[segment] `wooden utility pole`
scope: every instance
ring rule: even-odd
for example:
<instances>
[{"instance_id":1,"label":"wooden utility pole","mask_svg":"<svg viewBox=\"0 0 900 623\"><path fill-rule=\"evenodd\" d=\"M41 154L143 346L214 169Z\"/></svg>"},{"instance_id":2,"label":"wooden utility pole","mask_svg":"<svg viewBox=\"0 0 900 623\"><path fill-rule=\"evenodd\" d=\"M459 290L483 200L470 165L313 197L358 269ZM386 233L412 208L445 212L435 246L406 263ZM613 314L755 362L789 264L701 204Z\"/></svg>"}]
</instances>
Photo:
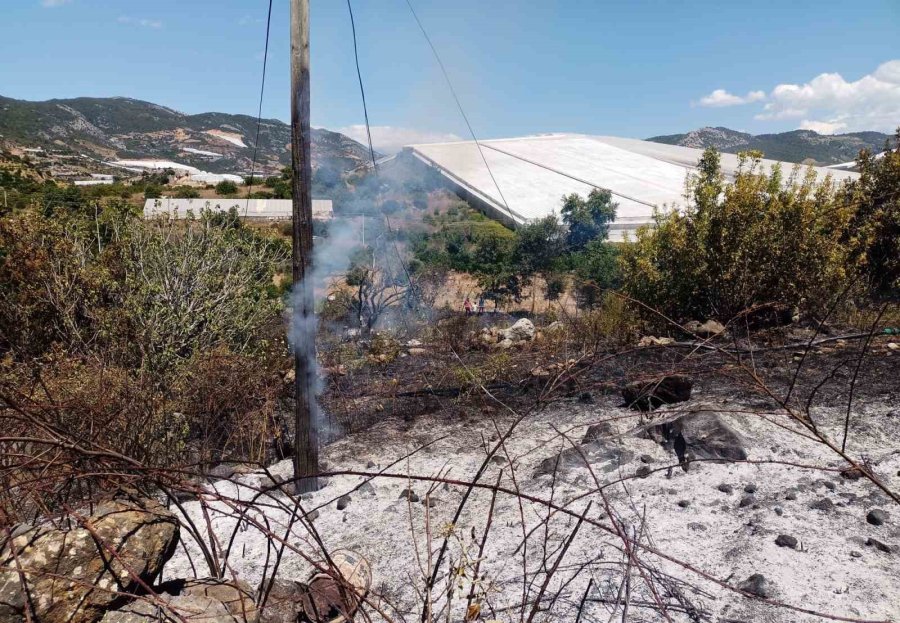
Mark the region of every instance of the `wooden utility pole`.
<instances>
[{"instance_id":1,"label":"wooden utility pole","mask_svg":"<svg viewBox=\"0 0 900 623\"><path fill-rule=\"evenodd\" d=\"M310 107L309 0L291 0L291 93L293 234L293 257L292 266L294 289L292 306L295 367L295 428L294 475L298 494L318 490L317 475L319 471L318 457L317 410L315 391L315 341L316 327L313 286L306 278L311 272L312 255L311 156Z\"/></svg>"}]
</instances>

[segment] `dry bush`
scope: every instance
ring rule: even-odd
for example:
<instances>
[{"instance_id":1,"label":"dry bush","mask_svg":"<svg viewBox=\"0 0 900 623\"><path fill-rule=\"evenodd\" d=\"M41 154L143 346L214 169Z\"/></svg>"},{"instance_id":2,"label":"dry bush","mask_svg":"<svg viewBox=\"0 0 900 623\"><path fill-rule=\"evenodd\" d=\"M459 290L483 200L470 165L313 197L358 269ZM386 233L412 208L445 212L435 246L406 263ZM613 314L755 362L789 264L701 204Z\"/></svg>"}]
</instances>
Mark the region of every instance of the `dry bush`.
<instances>
[{"instance_id":1,"label":"dry bush","mask_svg":"<svg viewBox=\"0 0 900 623\"><path fill-rule=\"evenodd\" d=\"M571 320L571 328L570 335L581 344L581 348L591 351L596 351L605 348L615 349L633 342L641 327L639 315L632 305L622 298L611 292L603 293L600 304L597 308L590 310Z\"/></svg>"}]
</instances>

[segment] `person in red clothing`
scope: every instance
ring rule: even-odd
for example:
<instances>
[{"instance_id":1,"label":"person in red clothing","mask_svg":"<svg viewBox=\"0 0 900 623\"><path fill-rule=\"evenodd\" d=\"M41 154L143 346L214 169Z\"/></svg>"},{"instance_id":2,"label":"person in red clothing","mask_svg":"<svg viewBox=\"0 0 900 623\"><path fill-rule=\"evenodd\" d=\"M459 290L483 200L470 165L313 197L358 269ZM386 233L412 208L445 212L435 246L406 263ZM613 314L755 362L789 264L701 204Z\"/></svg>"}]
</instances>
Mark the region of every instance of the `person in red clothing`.
<instances>
[{"instance_id":1,"label":"person in red clothing","mask_svg":"<svg viewBox=\"0 0 900 623\"><path fill-rule=\"evenodd\" d=\"M466 316L468 316L472 314L473 309L472 304L468 296L465 299L464 304L464 308Z\"/></svg>"}]
</instances>

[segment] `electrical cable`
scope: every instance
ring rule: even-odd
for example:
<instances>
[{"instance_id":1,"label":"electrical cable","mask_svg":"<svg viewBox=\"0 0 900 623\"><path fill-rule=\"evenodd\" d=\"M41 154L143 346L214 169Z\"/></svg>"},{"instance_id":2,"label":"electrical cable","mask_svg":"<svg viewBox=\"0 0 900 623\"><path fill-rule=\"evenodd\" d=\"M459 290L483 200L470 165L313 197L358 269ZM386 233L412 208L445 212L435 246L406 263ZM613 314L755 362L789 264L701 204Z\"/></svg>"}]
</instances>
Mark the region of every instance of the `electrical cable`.
<instances>
[{"instance_id":1,"label":"electrical cable","mask_svg":"<svg viewBox=\"0 0 900 623\"><path fill-rule=\"evenodd\" d=\"M480 143L477 138L450 79L447 71L432 41L415 11L410 0L405 1L440 67L443 75L460 113L472 137L481 157L507 211L511 215L510 208L488 163L483 151Z\"/></svg>"},{"instance_id":2,"label":"electrical cable","mask_svg":"<svg viewBox=\"0 0 900 623\"><path fill-rule=\"evenodd\" d=\"M273 0L269 0L268 7L262 74L258 108L258 112L256 128L256 134L248 188L244 217L248 216L250 197L252 191L255 174L255 168L258 156L261 121L263 101L265 86L267 63L270 35Z\"/></svg>"}]
</instances>

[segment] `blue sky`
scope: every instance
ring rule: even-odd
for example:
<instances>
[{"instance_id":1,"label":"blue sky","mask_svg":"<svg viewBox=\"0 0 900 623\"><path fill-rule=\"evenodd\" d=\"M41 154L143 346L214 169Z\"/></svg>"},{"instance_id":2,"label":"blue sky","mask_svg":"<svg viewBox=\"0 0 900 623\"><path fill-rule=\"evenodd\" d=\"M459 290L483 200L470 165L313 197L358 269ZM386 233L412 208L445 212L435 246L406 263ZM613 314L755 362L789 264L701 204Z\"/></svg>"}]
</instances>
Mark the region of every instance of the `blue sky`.
<instances>
[{"instance_id":1,"label":"blue sky","mask_svg":"<svg viewBox=\"0 0 900 623\"><path fill-rule=\"evenodd\" d=\"M827 132L873 129L888 131L900 121L900 0L817 1L539 0L411 0L444 60L476 132L484 138L561 131L643 137L717 124L756 133L807 127ZM214 111L255 114L264 42L266 0L4 0L0 25L0 95L35 100L57 97L122 95L159 103L190 113ZM403 0L354 0L363 74L377 141L383 144L468 135L434 60ZM312 0L312 124L354 133L362 120L346 4L343 0ZM264 115L288 119L288 1L276 0Z\"/></svg>"}]
</instances>

